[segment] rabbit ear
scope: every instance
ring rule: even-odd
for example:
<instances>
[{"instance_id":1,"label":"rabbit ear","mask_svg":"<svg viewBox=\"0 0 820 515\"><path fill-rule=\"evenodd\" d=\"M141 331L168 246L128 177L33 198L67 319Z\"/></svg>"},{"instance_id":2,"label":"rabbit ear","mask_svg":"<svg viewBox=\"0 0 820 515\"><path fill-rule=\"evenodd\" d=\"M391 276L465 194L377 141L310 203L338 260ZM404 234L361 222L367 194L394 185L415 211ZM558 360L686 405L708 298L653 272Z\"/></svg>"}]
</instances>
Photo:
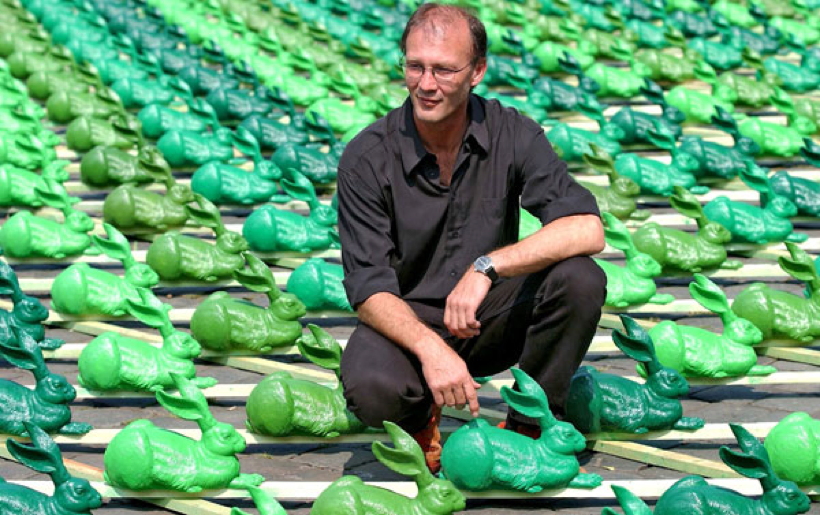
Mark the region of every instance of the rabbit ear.
<instances>
[{"instance_id":1,"label":"rabbit ear","mask_svg":"<svg viewBox=\"0 0 820 515\"><path fill-rule=\"evenodd\" d=\"M603 212L602 217L604 222L605 236L607 243L620 250L624 251L628 258L634 251L634 245L629 231L625 225L615 216L608 212Z\"/></svg>"},{"instance_id":2,"label":"rabbit ear","mask_svg":"<svg viewBox=\"0 0 820 515\"><path fill-rule=\"evenodd\" d=\"M112 225L107 223L103 223L104 230L108 236L107 240L97 235L92 235L92 242L108 256L118 261L122 261L127 268L134 260L132 256L128 240Z\"/></svg>"},{"instance_id":3,"label":"rabbit ear","mask_svg":"<svg viewBox=\"0 0 820 515\"><path fill-rule=\"evenodd\" d=\"M698 227L701 228L708 222L703 212L702 206L692 193L680 186L675 186L673 195L669 199L671 206L683 215L696 220Z\"/></svg>"},{"instance_id":4,"label":"rabbit ear","mask_svg":"<svg viewBox=\"0 0 820 515\"><path fill-rule=\"evenodd\" d=\"M19 285L19 281L13 268L5 262L0 262L0 293L5 294L10 294L14 302L18 302L25 296Z\"/></svg>"},{"instance_id":5,"label":"rabbit ear","mask_svg":"<svg viewBox=\"0 0 820 515\"><path fill-rule=\"evenodd\" d=\"M253 134L244 127L240 126L233 135L233 140L234 146L238 148L241 152L250 157L255 161L261 160L262 158L260 146L256 138Z\"/></svg>"},{"instance_id":6,"label":"rabbit ear","mask_svg":"<svg viewBox=\"0 0 820 515\"><path fill-rule=\"evenodd\" d=\"M791 257L782 256L778 258L778 262L781 268L794 278L807 283L818 282L818 273L810 257L797 245L791 242L786 242L786 246L790 253Z\"/></svg>"},{"instance_id":7,"label":"rabbit ear","mask_svg":"<svg viewBox=\"0 0 820 515\"><path fill-rule=\"evenodd\" d=\"M245 259L250 270L243 269L235 270L233 273L234 278L241 284L252 291L263 293L267 293L274 289L278 289L274 277L267 264L251 253L245 253Z\"/></svg>"},{"instance_id":8,"label":"rabbit ear","mask_svg":"<svg viewBox=\"0 0 820 515\"><path fill-rule=\"evenodd\" d=\"M311 335L304 335L298 338L296 342L300 352L303 356L315 364L321 367L335 372L339 370L342 351L339 343L326 331L317 325L311 324L307 324Z\"/></svg>"},{"instance_id":9,"label":"rabbit ear","mask_svg":"<svg viewBox=\"0 0 820 515\"><path fill-rule=\"evenodd\" d=\"M200 225L213 229L218 235L225 231L221 219L221 215L218 208L209 200L199 194L194 194L195 201L186 205L186 210L193 221Z\"/></svg>"},{"instance_id":10,"label":"rabbit ear","mask_svg":"<svg viewBox=\"0 0 820 515\"><path fill-rule=\"evenodd\" d=\"M706 277L701 274L696 273L694 276L694 281L690 283L689 288L692 298L708 310L721 316L725 313L731 311L726 295L716 284Z\"/></svg>"},{"instance_id":11,"label":"rabbit ear","mask_svg":"<svg viewBox=\"0 0 820 515\"><path fill-rule=\"evenodd\" d=\"M617 499L625 514L630 515L652 515L652 511L643 500L627 489L617 485L612 485L611 487ZM609 513L613 515L617 515L617 512L609 508L605 508L601 515L605 515L607 509L609 509Z\"/></svg>"},{"instance_id":12,"label":"rabbit ear","mask_svg":"<svg viewBox=\"0 0 820 515\"><path fill-rule=\"evenodd\" d=\"M51 475L54 484L58 485L68 480L70 476L62 463L62 458L59 448L43 429L31 422L23 422L25 429L32 441L32 446L25 445L12 439L7 440L7 448L12 455L23 464L36 471Z\"/></svg>"},{"instance_id":13,"label":"rabbit ear","mask_svg":"<svg viewBox=\"0 0 820 515\"><path fill-rule=\"evenodd\" d=\"M10 326L11 334L10 332L11 339L0 341L0 354L10 363L16 367L25 370L36 370L38 367L36 360L29 345L24 345L21 339L21 335L25 335L23 338L33 339L24 332L19 330L14 326ZM16 341L16 345L12 343Z\"/></svg>"},{"instance_id":14,"label":"rabbit ear","mask_svg":"<svg viewBox=\"0 0 820 515\"><path fill-rule=\"evenodd\" d=\"M423 453L417 442L397 425L385 420L384 426L396 448L391 448L378 441L372 443L372 451L379 461L392 470L400 474L414 478L420 487L430 484L434 479L426 466Z\"/></svg>"},{"instance_id":15,"label":"rabbit ear","mask_svg":"<svg viewBox=\"0 0 820 515\"><path fill-rule=\"evenodd\" d=\"M312 209L318 201L314 186L306 176L295 169L288 168L283 171L285 178L280 181L280 185L288 195L295 199L305 201Z\"/></svg>"},{"instance_id":16,"label":"rabbit ear","mask_svg":"<svg viewBox=\"0 0 820 515\"><path fill-rule=\"evenodd\" d=\"M519 390L517 391L509 387L502 387L501 392L502 399L512 408L525 416L537 419L541 422L542 427L548 427L554 424L556 421L549 409L546 395L540 385L527 374L520 369L514 368L511 371L516 381L517 386Z\"/></svg>"},{"instance_id":17,"label":"rabbit ear","mask_svg":"<svg viewBox=\"0 0 820 515\"><path fill-rule=\"evenodd\" d=\"M257 486L248 486L247 489L260 515L287 515L287 513L277 500L270 495L261 488Z\"/></svg>"},{"instance_id":18,"label":"rabbit ear","mask_svg":"<svg viewBox=\"0 0 820 515\"><path fill-rule=\"evenodd\" d=\"M140 302L135 302L129 298L126 298L127 309L128 313L147 325L158 330L159 328L164 337L169 331L173 331L173 326L169 318L168 313L173 308L169 305L161 302L148 288L138 287L135 289L140 297Z\"/></svg>"},{"instance_id":19,"label":"rabbit ear","mask_svg":"<svg viewBox=\"0 0 820 515\"><path fill-rule=\"evenodd\" d=\"M181 397L171 395L162 389L156 393L156 397L162 406L175 415L186 420L201 421L211 419L207 404L207 401L201 391L194 383L175 373L170 374L181 396Z\"/></svg>"},{"instance_id":20,"label":"rabbit ear","mask_svg":"<svg viewBox=\"0 0 820 515\"><path fill-rule=\"evenodd\" d=\"M650 374L658 371L661 367L657 359L653 343L646 330L642 327L633 319L625 315L620 315L620 318L627 331L627 335L618 330L614 330L612 336L615 343L626 355L642 363L645 363Z\"/></svg>"},{"instance_id":21,"label":"rabbit ear","mask_svg":"<svg viewBox=\"0 0 820 515\"><path fill-rule=\"evenodd\" d=\"M755 479L763 479L767 477L766 466L760 458L736 451L724 446L719 449L719 455L724 463L743 476Z\"/></svg>"}]
</instances>

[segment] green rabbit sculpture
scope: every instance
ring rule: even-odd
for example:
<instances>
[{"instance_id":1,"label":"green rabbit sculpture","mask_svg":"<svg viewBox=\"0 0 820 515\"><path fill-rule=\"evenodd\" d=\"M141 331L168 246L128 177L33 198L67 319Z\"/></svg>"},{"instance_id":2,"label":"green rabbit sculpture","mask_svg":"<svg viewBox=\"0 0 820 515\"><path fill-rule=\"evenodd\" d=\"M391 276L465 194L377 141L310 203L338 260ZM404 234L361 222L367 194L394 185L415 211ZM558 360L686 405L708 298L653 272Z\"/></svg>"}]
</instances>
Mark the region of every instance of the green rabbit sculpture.
<instances>
[{"instance_id":1,"label":"green rabbit sculpture","mask_svg":"<svg viewBox=\"0 0 820 515\"><path fill-rule=\"evenodd\" d=\"M418 486L418 495L412 499L382 488L367 485L357 476L345 476L335 481L315 499L311 511L311 515L359 515L368 511L375 513L389 513L393 515L449 515L465 508L466 502L463 494L449 481L435 478L428 470L422 450L412 437L391 422L385 421L384 426L395 446L391 448L378 441L372 444L373 453L379 461L401 475L411 477Z\"/></svg>"},{"instance_id":2,"label":"green rabbit sculpture","mask_svg":"<svg viewBox=\"0 0 820 515\"><path fill-rule=\"evenodd\" d=\"M186 214L199 225L213 229L217 237L216 244L211 244L199 238L183 235L177 231L169 231L155 238L146 253L146 262L164 280L176 280L188 278L212 282L224 277L229 277L234 271L243 267L245 262L243 254L248 248L248 242L238 233L226 230L222 222L219 209L209 201L200 195L194 194L192 203L185 205Z\"/></svg>"},{"instance_id":3,"label":"green rabbit sculpture","mask_svg":"<svg viewBox=\"0 0 820 515\"><path fill-rule=\"evenodd\" d=\"M820 183L810 179L789 175L788 172L782 170L773 174L769 179L769 183L776 194L787 198L793 202L797 207L798 214L805 216L820 217Z\"/></svg>"},{"instance_id":4,"label":"green rabbit sculpture","mask_svg":"<svg viewBox=\"0 0 820 515\"><path fill-rule=\"evenodd\" d=\"M83 316L92 315L124 316L128 311L127 299L137 302L140 298L137 288L150 288L157 285L159 277L147 264L139 263L133 258L128 240L112 225L103 223L108 239L102 238L96 235L91 236L93 244L100 249L105 255L123 263L126 275L122 278L104 270L92 268L86 263L75 263L59 273L52 283L51 294L51 305L54 310L60 313Z\"/></svg>"},{"instance_id":5,"label":"green rabbit sculpture","mask_svg":"<svg viewBox=\"0 0 820 515\"><path fill-rule=\"evenodd\" d=\"M302 326L298 319L306 314L305 306L292 293L284 293L277 287L275 279L268 266L254 255L245 252L244 257L248 265L247 269L240 267L233 271L233 276L244 286L250 290L266 294L270 305L266 308L245 301L231 298L228 293L223 291L214 293L197 307L191 319L191 330L193 335L205 347L213 350L228 351L235 349L245 349L261 352L268 352L273 348L293 344L302 333Z\"/></svg>"},{"instance_id":6,"label":"green rabbit sculpture","mask_svg":"<svg viewBox=\"0 0 820 515\"><path fill-rule=\"evenodd\" d=\"M757 356L752 346L762 341L763 336L760 330L750 321L740 317L731 311L728 300L722 290L706 277L700 274L694 274L694 281L689 284L690 295L700 304L720 317L724 327L722 334L718 335L702 328L678 324L669 320L663 321L650 329L649 334L655 344L657 356L662 365L679 371L686 377L727 377L768 375L777 371L774 367L757 365ZM638 371L645 376L646 368L638 364Z\"/></svg>"},{"instance_id":7,"label":"green rabbit sculpture","mask_svg":"<svg viewBox=\"0 0 820 515\"><path fill-rule=\"evenodd\" d=\"M760 207L737 201L733 201L725 196L720 196L708 202L702 209L708 218L726 227L732 234L732 242L744 242L762 245L772 242L789 241L800 243L808 239L808 234L794 232L794 228L789 218L797 215L797 207L786 197L777 195L770 184L765 169L751 163L747 170L741 170L740 177L750 188L760 193Z\"/></svg>"},{"instance_id":8,"label":"green rabbit sculpture","mask_svg":"<svg viewBox=\"0 0 820 515\"><path fill-rule=\"evenodd\" d=\"M244 488L261 484L265 479L259 474L240 474L240 464L235 455L245 450L246 442L236 429L229 424L218 422L209 411L207 400L195 384L179 376L172 376L180 396L175 396L163 391L156 392L157 399L162 406L178 417L196 422L202 433L202 440L194 440L178 433L157 427L147 419L134 420L114 436L104 452L104 480L113 486L135 490L166 489L194 493L207 489Z\"/></svg>"},{"instance_id":9,"label":"green rabbit sculpture","mask_svg":"<svg viewBox=\"0 0 820 515\"><path fill-rule=\"evenodd\" d=\"M798 119L806 124L799 124L795 127L789 127L763 121L755 117L749 117L738 115L733 116L716 107L718 113L713 119L713 123L721 129L729 133L736 141L742 136L752 139L760 148L761 154L785 157L791 157L801 152L810 154L814 159L820 159L820 145L816 144L806 136L815 131L814 123L804 118Z\"/></svg>"},{"instance_id":10,"label":"green rabbit sculpture","mask_svg":"<svg viewBox=\"0 0 820 515\"><path fill-rule=\"evenodd\" d=\"M732 311L740 317L748 319L761 330L764 339L785 338L805 342L809 342L820 336L820 276L810 256L794 243L785 242L791 257L782 256L778 258L779 265L788 274L798 280L807 283L809 298L774 289L763 283L752 284L737 295L732 305Z\"/></svg>"},{"instance_id":11,"label":"green rabbit sculpture","mask_svg":"<svg viewBox=\"0 0 820 515\"><path fill-rule=\"evenodd\" d=\"M125 149L142 146L144 142L140 129L140 122L134 117L127 114L118 114L107 120L85 116L81 116L73 120L68 126L66 133L66 141L69 148L78 152L86 152L97 146L107 146Z\"/></svg>"},{"instance_id":12,"label":"green rabbit sculpture","mask_svg":"<svg viewBox=\"0 0 820 515\"><path fill-rule=\"evenodd\" d=\"M115 147L101 146L94 148L83 156L80 165L80 174L82 182L90 186L102 188L107 188L127 183L142 184L154 182L159 178L171 176L171 170L161 153L155 146L146 145L139 148L137 156Z\"/></svg>"},{"instance_id":13,"label":"green rabbit sculpture","mask_svg":"<svg viewBox=\"0 0 820 515\"><path fill-rule=\"evenodd\" d=\"M626 256L626 263L624 268L602 259L595 259L596 263L603 269L607 277L607 291L605 305L610 307L623 308L633 305L646 303L667 304L674 301L674 296L669 294L658 294L654 278L662 274L662 266L650 256L638 251L633 244L631 235L625 225L612 214L603 211L602 216L604 222L606 239L608 244L624 252Z\"/></svg>"},{"instance_id":14,"label":"green rabbit sculpture","mask_svg":"<svg viewBox=\"0 0 820 515\"><path fill-rule=\"evenodd\" d=\"M288 372L278 372L265 377L253 390L248 398L246 406L247 416L246 427L250 432L274 436L306 435L310 436L331 437L364 431L367 427L349 411L342 393L342 384L340 380L334 389L306 380L293 378ZM302 355L318 366L333 371L338 377L342 350L337 341L324 330L314 324L308 324L310 334L299 337L296 342Z\"/></svg>"},{"instance_id":15,"label":"green rabbit sculpture","mask_svg":"<svg viewBox=\"0 0 820 515\"><path fill-rule=\"evenodd\" d=\"M36 191L47 189L46 180L50 180L61 184L68 180L70 175L66 168L70 161L58 160L49 163L39 174L8 164L0 164L0 206L17 206L40 207L47 204Z\"/></svg>"},{"instance_id":16,"label":"green rabbit sculpture","mask_svg":"<svg viewBox=\"0 0 820 515\"><path fill-rule=\"evenodd\" d=\"M205 377L196 377L196 369L193 361L201 352L201 346L191 335L175 329L168 316L171 306L161 302L150 290L138 288L136 300L126 299L127 311L148 326L159 330L163 340L162 346L158 348L145 341L125 337L113 332L106 332L95 338L83 348L78 360L79 373L78 381L85 388L104 391L115 390L158 392L165 387L173 387L175 383L173 376L185 377L201 389L216 385L216 379Z\"/></svg>"},{"instance_id":17,"label":"green rabbit sculpture","mask_svg":"<svg viewBox=\"0 0 820 515\"><path fill-rule=\"evenodd\" d=\"M10 454L22 464L35 471L49 475L54 485L54 494L50 496L17 484L1 481L0 486L0 511L17 515L91 515L91 510L102 506L102 497L85 478L72 477L66 468L59 448L47 434L36 425L29 422L23 422L25 429L32 441L31 445L26 445L11 438L7 440L7 448Z\"/></svg>"},{"instance_id":18,"label":"green rabbit sculpture","mask_svg":"<svg viewBox=\"0 0 820 515\"><path fill-rule=\"evenodd\" d=\"M79 254L97 254L99 251L91 247L91 238L87 233L95 228L94 220L88 215L71 207L73 203L79 202L79 198L69 197L64 187L56 182L45 179L45 187L38 186L35 190L48 206L61 210L64 217L64 224L47 219L35 216L29 211L18 212L6 221L0 228L0 247L5 255L18 258L43 257L58 259Z\"/></svg>"},{"instance_id":19,"label":"green rabbit sculpture","mask_svg":"<svg viewBox=\"0 0 820 515\"><path fill-rule=\"evenodd\" d=\"M670 204L683 215L696 220L698 227L697 233L693 234L676 229L663 227L656 223L645 223L633 235L633 242L639 251L648 254L661 264L665 271L683 271L693 273L712 268L737 269L743 265L740 261L727 259L727 253L724 245L731 241L731 233L722 225L707 218L700 203L691 193L680 187L676 187L675 194L670 197Z\"/></svg>"},{"instance_id":20,"label":"green rabbit sculpture","mask_svg":"<svg viewBox=\"0 0 820 515\"><path fill-rule=\"evenodd\" d=\"M725 446L721 447L719 453L722 461L742 476L760 481L763 492L761 498L749 498L729 489L711 485L701 476L687 476L673 484L656 502L654 515L678 515L682 513L697 515L795 515L808 512L811 507L809 497L799 489L795 483L781 479L774 470L768 453L763 445L743 427L737 424L729 424L742 451L735 451ZM652 515L652 511L641 499L625 488L615 485L613 490L626 515ZM601 515L618 515L613 508L604 508Z\"/></svg>"},{"instance_id":21,"label":"green rabbit sculpture","mask_svg":"<svg viewBox=\"0 0 820 515\"><path fill-rule=\"evenodd\" d=\"M506 386L501 389L501 395L508 405L522 414L537 420L542 434L536 439L497 427L491 426L483 419L474 419L454 432L447 440L442 451L442 477L452 481L458 488L478 491L492 489L510 489L536 493L546 488L594 488L601 485L602 477L596 474L581 473L576 454L586 449L586 441L583 435L568 422L558 421L550 411L546 396L540 385L520 369L512 368L512 372L519 390L514 390Z\"/></svg>"},{"instance_id":22,"label":"green rabbit sculpture","mask_svg":"<svg viewBox=\"0 0 820 515\"><path fill-rule=\"evenodd\" d=\"M584 433L607 431L622 431L640 434L659 429L679 429L694 430L703 427L704 419L683 417L683 410L679 398L689 392L689 385L685 378L676 370L662 366L658 360L652 340L645 330L637 322L625 315L619 315L627 334L617 330L613 330L613 339L618 347L628 356L645 365L648 372L647 382L642 385L620 376L599 372L591 366L582 367L572 378L568 393L566 413L567 420Z\"/></svg>"}]
</instances>

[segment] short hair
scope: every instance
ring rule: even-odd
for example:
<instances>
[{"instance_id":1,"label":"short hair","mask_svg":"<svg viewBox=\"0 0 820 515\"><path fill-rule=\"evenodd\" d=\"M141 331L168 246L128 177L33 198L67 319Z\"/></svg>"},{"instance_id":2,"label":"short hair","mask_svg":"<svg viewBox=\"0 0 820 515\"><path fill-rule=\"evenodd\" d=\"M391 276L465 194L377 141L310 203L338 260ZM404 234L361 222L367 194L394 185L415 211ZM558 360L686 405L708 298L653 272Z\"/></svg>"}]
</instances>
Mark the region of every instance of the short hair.
<instances>
[{"instance_id":1,"label":"short hair","mask_svg":"<svg viewBox=\"0 0 820 515\"><path fill-rule=\"evenodd\" d=\"M406 41L411 30L429 24L434 24L438 22L448 25L459 18L465 20L468 24L472 40L473 62L477 62L481 58L486 58L487 52L487 34L483 23L469 10L458 6L441 4L433 2L429 2L421 5L411 16L406 25L400 41L400 49L406 56Z\"/></svg>"}]
</instances>

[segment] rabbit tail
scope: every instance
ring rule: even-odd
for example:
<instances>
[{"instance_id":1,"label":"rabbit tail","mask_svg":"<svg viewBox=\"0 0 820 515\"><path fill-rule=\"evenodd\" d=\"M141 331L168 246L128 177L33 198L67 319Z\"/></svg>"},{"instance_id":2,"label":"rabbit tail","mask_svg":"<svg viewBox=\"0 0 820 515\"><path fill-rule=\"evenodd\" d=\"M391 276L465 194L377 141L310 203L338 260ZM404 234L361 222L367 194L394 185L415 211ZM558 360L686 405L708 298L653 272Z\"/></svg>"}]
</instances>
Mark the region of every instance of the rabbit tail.
<instances>
[{"instance_id":1,"label":"rabbit tail","mask_svg":"<svg viewBox=\"0 0 820 515\"><path fill-rule=\"evenodd\" d=\"M603 402L594 375L596 371L590 367L582 367L572 378L566 403L566 418L582 433L601 432L601 422L599 414L603 411Z\"/></svg>"},{"instance_id":2,"label":"rabbit tail","mask_svg":"<svg viewBox=\"0 0 820 515\"><path fill-rule=\"evenodd\" d=\"M495 449L487 432L481 428L475 419L452 434L443 447L441 459L442 469L441 474L444 478L452 482L459 488L476 491L486 490L494 486L493 467L495 462L494 453Z\"/></svg>"},{"instance_id":3,"label":"rabbit tail","mask_svg":"<svg viewBox=\"0 0 820 515\"><path fill-rule=\"evenodd\" d=\"M652 515L652 511L646 503L626 488L613 485L612 488L620 505L624 511L625 515ZM616 513L613 509L607 513Z\"/></svg>"}]
</instances>

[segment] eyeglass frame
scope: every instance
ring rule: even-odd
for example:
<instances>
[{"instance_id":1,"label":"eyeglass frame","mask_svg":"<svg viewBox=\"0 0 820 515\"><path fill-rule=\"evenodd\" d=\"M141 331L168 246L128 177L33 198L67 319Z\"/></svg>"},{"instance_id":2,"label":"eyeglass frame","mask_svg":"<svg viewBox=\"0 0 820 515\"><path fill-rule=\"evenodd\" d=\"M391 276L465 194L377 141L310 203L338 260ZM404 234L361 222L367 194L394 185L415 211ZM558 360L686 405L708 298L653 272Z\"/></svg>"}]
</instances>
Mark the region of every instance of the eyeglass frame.
<instances>
[{"instance_id":1,"label":"eyeglass frame","mask_svg":"<svg viewBox=\"0 0 820 515\"><path fill-rule=\"evenodd\" d=\"M426 71L429 70L434 80L439 84L450 84L456 75L470 66L475 66L479 60L475 58L462 67L458 69L436 66L427 67L417 63L412 63L408 64L406 57L402 56L400 63L406 78L416 81L420 81ZM408 72L408 66L419 67L421 71L417 77L412 77ZM441 77L437 74L442 73L452 73L452 76L448 77Z\"/></svg>"}]
</instances>

